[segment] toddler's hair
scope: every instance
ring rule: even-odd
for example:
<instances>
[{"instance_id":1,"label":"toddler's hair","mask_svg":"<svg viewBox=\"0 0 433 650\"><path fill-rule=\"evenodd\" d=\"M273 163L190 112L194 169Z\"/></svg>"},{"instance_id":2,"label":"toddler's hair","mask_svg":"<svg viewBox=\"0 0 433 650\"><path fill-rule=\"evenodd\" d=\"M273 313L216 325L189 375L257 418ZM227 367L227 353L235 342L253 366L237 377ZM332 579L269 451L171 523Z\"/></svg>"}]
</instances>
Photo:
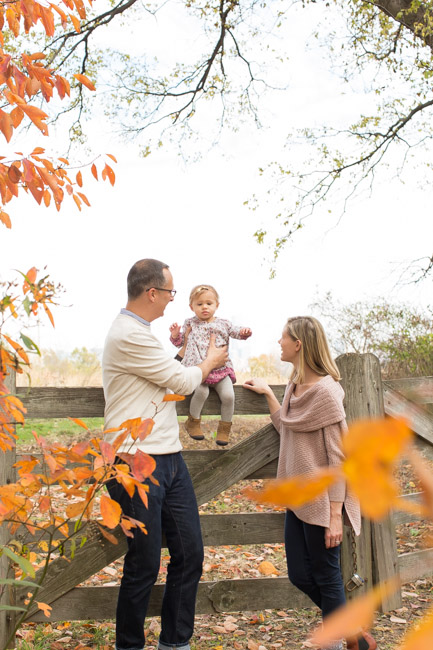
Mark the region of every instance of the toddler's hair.
<instances>
[{"instance_id":1,"label":"toddler's hair","mask_svg":"<svg viewBox=\"0 0 433 650\"><path fill-rule=\"evenodd\" d=\"M209 285L203 285L205 284L201 285L198 285L194 287L191 291L189 299L189 304L191 305L195 299L197 299L202 293L206 291L210 291L215 295L217 303L218 301L219 303L219 296L216 290L213 286Z\"/></svg>"},{"instance_id":2,"label":"toddler's hair","mask_svg":"<svg viewBox=\"0 0 433 650\"><path fill-rule=\"evenodd\" d=\"M300 361L298 369L294 368L291 379L294 383L303 383L305 374L305 363L316 373L324 376L330 374L337 382L341 379L339 371L332 357L323 327L316 318L308 317L295 317L289 318L286 324L286 330L289 336L294 340L300 340L302 344L299 360Z\"/></svg>"}]
</instances>

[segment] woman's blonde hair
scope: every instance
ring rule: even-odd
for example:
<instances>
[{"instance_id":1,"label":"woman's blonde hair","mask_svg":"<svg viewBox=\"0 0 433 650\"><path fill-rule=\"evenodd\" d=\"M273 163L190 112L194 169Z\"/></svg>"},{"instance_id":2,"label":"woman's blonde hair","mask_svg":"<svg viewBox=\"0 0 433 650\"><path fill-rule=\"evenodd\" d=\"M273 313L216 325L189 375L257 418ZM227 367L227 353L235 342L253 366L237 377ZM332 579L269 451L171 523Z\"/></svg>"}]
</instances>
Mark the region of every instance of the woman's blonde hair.
<instances>
[{"instance_id":1,"label":"woman's blonde hair","mask_svg":"<svg viewBox=\"0 0 433 650\"><path fill-rule=\"evenodd\" d=\"M304 382L305 376L305 364L312 370L321 376L330 375L338 382L341 378L340 374L336 364L332 357L324 330L320 322L313 317L293 317L288 319L286 326L287 333L294 341L299 340L302 344L300 349L299 364L299 368L294 368L291 379L296 384Z\"/></svg>"},{"instance_id":2,"label":"woman's blonde hair","mask_svg":"<svg viewBox=\"0 0 433 650\"><path fill-rule=\"evenodd\" d=\"M206 291L211 291L215 296L217 302L219 303L219 296L217 292L214 287L208 284L206 285L198 285L194 287L191 291L189 299L189 304L191 305L200 295Z\"/></svg>"}]
</instances>

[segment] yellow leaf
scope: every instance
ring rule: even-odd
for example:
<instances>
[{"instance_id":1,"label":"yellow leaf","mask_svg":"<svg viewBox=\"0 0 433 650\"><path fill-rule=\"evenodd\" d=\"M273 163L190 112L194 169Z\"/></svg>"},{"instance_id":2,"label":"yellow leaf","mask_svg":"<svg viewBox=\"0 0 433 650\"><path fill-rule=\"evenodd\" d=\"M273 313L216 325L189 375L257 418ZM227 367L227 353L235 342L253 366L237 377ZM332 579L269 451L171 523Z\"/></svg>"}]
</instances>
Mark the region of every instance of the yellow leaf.
<instances>
[{"instance_id":1,"label":"yellow leaf","mask_svg":"<svg viewBox=\"0 0 433 650\"><path fill-rule=\"evenodd\" d=\"M269 481L263 489L258 491L251 488L246 488L243 492L248 498L261 503L269 503L284 506L288 508L294 507L298 507L314 499L335 482L339 475L339 468L327 468L308 476L303 475L281 480Z\"/></svg>"},{"instance_id":2,"label":"yellow leaf","mask_svg":"<svg viewBox=\"0 0 433 650\"><path fill-rule=\"evenodd\" d=\"M384 583L377 586L366 594L359 597L351 601L347 604L339 608L324 619L323 623L314 633L311 639L312 642L324 647L338 639L352 637L356 637L359 633L360 628L369 629L373 622L375 612L382 600L395 591L399 585L399 581L397 577L394 578Z\"/></svg>"}]
</instances>

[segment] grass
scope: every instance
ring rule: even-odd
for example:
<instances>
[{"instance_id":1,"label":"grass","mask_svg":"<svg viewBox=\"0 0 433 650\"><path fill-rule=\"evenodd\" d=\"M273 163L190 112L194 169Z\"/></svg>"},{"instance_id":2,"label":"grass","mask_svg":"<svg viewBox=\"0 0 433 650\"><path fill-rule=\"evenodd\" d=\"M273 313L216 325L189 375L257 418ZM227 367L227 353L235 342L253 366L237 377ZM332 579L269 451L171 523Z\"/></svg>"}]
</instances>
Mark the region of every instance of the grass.
<instances>
[{"instance_id":1,"label":"grass","mask_svg":"<svg viewBox=\"0 0 433 650\"><path fill-rule=\"evenodd\" d=\"M70 438L72 443L75 436L82 435L83 429L69 419L28 419L23 426L18 425L16 430L19 437L18 445L34 441L32 431L35 430L38 434L50 440L54 440L66 438ZM103 424L103 418L83 418L83 420L91 430L102 430Z\"/></svg>"}]
</instances>

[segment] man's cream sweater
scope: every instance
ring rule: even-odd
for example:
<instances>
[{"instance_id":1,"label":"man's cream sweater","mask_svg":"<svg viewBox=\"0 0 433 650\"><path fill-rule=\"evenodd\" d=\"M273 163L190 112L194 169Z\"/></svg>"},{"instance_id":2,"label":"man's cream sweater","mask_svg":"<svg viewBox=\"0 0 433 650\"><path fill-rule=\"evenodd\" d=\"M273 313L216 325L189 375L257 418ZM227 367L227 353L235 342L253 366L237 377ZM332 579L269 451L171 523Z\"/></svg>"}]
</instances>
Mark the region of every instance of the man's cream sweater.
<instances>
[{"instance_id":1,"label":"man's cream sweater","mask_svg":"<svg viewBox=\"0 0 433 650\"><path fill-rule=\"evenodd\" d=\"M185 367L169 355L156 337L151 333L151 327L126 314L119 314L114 321L105 341L102 363L103 381L105 401L105 429L117 427L127 420L134 418L154 418L155 424L151 433L144 441L136 443L131 450L132 454L138 448L147 453L154 454L165 454L179 452L181 448L175 402L162 402L164 395L169 392L185 395L192 393L202 381L202 371L197 366ZM130 450L132 440L127 438L118 451L125 452ZM119 433L107 434L107 440L112 442ZM154 417L156 405L159 413Z\"/></svg>"}]
</instances>

